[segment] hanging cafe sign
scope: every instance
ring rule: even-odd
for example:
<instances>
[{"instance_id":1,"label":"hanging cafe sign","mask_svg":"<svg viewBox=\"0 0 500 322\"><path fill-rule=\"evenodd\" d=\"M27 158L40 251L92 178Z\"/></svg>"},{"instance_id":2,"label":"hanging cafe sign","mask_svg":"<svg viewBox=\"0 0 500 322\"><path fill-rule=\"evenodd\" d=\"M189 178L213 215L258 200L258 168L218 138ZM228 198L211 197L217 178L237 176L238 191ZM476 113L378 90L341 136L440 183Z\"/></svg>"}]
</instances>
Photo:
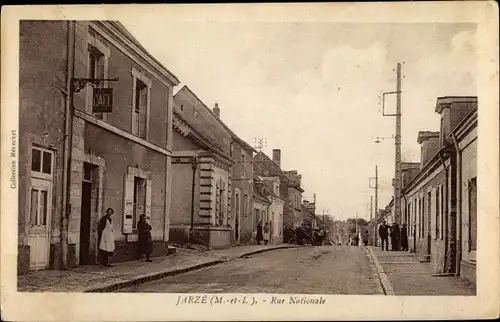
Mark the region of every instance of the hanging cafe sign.
<instances>
[{"instance_id":1,"label":"hanging cafe sign","mask_svg":"<svg viewBox=\"0 0 500 322\"><path fill-rule=\"evenodd\" d=\"M99 79L77 78L72 78L72 88L73 92L80 92L88 83L92 83L94 85L93 89L92 100L92 113L111 113L113 105L113 88L103 88L97 87L101 81L118 81L118 78L110 79Z\"/></svg>"}]
</instances>

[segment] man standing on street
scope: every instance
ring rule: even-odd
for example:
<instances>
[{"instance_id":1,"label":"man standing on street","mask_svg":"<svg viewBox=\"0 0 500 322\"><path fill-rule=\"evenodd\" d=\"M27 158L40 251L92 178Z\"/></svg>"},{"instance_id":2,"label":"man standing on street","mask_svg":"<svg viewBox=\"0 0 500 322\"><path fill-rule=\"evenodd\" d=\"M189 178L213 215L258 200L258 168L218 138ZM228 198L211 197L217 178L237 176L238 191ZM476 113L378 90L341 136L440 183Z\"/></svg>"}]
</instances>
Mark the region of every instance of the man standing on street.
<instances>
[{"instance_id":1,"label":"man standing on street","mask_svg":"<svg viewBox=\"0 0 500 322\"><path fill-rule=\"evenodd\" d=\"M382 251L384 250L384 242L385 244L385 250L388 251L388 230L385 221L383 221L381 225L379 227L379 235L381 239L381 243Z\"/></svg>"}]
</instances>

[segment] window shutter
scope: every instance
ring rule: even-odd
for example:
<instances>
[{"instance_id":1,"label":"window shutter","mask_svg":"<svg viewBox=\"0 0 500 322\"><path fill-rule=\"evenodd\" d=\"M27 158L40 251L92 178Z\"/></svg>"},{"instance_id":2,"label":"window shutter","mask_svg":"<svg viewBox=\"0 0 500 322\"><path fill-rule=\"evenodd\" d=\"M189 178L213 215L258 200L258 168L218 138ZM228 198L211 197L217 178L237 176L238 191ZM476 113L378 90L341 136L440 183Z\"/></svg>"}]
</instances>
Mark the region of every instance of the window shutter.
<instances>
[{"instance_id":1,"label":"window shutter","mask_svg":"<svg viewBox=\"0 0 500 322\"><path fill-rule=\"evenodd\" d=\"M124 192L124 200L123 223L123 233L128 234L132 233L133 223L133 208L134 186L134 175L127 174L125 175Z\"/></svg>"},{"instance_id":2,"label":"window shutter","mask_svg":"<svg viewBox=\"0 0 500 322\"><path fill-rule=\"evenodd\" d=\"M134 76L133 80L132 97L132 134L134 135L138 135L137 119L137 115L135 111L136 107L136 95L138 95L138 93L136 91L136 79Z\"/></svg>"},{"instance_id":3,"label":"window shutter","mask_svg":"<svg viewBox=\"0 0 500 322\"><path fill-rule=\"evenodd\" d=\"M139 131L140 137L145 138L146 136L146 126L147 108L148 92L147 88L142 88L140 92L140 99L139 120Z\"/></svg>"},{"instance_id":4,"label":"window shutter","mask_svg":"<svg viewBox=\"0 0 500 322\"><path fill-rule=\"evenodd\" d=\"M145 210L146 220L150 225L151 223L151 215L152 217L151 210L151 198L152 184L152 180L147 180L146 183L146 195Z\"/></svg>"}]
</instances>

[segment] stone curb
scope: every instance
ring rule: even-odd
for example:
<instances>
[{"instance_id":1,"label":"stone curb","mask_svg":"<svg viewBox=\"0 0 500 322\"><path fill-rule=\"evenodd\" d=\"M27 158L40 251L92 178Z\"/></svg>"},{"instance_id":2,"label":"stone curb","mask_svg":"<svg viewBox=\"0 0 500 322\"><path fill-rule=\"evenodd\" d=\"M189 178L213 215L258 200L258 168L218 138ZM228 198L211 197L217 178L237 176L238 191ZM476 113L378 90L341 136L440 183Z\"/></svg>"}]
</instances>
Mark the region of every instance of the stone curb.
<instances>
[{"instance_id":1,"label":"stone curb","mask_svg":"<svg viewBox=\"0 0 500 322\"><path fill-rule=\"evenodd\" d=\"M131 278L132 279L110 283L104 286L92 287L84 291L85 293L96 292L111 292L119 289L144 283L160 279L165 277L183 274L191 271L213 266L226 262L228 262L236 259L261 253L275 250L291 248L295 248L298 246L277 246L279 247L268 248L252 251L226 259L222 259L210 260L206 262L185 267L146 274Z\"/></svg>"},{"instance_id":2,"label":"stone curb","mask_svg":"<svg viewBox=\"0 0 500 322\"><path fill-rule=\"evenodd\" d=\"M366 247L369 251L375 265L379 279L381 285L385 295L394 296L395 294L392 285L383 269L383 268L374 252L372 247Z\"/></svg>"}]
</instances>

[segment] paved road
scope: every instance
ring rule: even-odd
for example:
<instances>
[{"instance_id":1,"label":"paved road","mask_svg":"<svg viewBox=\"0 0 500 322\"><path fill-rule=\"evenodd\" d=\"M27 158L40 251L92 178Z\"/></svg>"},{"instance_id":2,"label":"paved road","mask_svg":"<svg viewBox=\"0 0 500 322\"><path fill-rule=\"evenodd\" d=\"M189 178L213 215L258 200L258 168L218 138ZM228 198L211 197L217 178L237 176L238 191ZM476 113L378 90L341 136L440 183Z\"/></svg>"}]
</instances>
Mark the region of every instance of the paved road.
<instances>
[{"instance_id":1,"label":"paved road","mask_svg":"<svg viewBox=\"0 0 500 322\"><path fill-rule=\"evenodd\" d=\"M305 247L272 251L255 255L177 276L173 276L120 290L119 292L193 293L263 293L344 294L382 294L382 290L373 264L368 254L362 248L347 246L323 246L321 247Z\"/></svg>"}]
</instances>

